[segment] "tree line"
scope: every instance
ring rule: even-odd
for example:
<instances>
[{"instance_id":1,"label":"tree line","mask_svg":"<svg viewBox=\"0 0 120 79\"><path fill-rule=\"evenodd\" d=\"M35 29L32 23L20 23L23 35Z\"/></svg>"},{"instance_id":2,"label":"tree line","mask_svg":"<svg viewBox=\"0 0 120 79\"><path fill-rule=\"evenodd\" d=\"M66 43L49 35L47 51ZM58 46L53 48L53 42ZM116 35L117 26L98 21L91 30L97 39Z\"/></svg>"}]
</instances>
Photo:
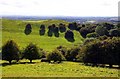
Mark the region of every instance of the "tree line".
<instances>
[{"instance_id":1,"label":"tree line","mask_svg":"<svg viewBox=\"0 0 120 79\"><path fill-rule=\"evenodd\" d=\"M46 31L46 27L48 29L47 34L50 38L51 37L54 35L55 37L59 37L60 33L65 33L64 37L66 37L64 38L71 42L74 42L75 41L74 37L74 33L73 30L74 30L80 33L80 35L84 38L94 38L106 35L106 36L111 37L116 36L114 37L119 37L120 35L120 29L119 24L120 26L119 22L117 25L110 23L106 23L90 24L80 24L75 22L71 22L73 23L68 23L70 24L66 25L62 23L61 23L57 26L54 24L50 25L47 27L43 24L40 25L40 27L39 32L40 36L45 35ZM28 35L32 32L32 28L31 24L27 24L24 31L25 34Z\"/></svg>"},{"instance_id":2,"label":"tree line","mask_svg":"<svg viewBox=\"0 0 120 79\"><path fill-rule=\"evenodd\" d=\"M31 43L27 46L26 47L26 48L21 51L20 52L19 48L16 43L12 40L7 41L2 47L2 59L5 60L9 61L10 65L12 62L12 60L14 60L18 61L22 59L26 59L30 60L30 63L32 63L32 60L37 59L41 59L41 62L56 63L61 63L63 61L69 61L78 62L82 62L86 65L99 66L100 64L104 65L109 64L110 67L112 67L112 65L116 65L120 66L120 62L119 58L120 54L120 37L109 37L103 36L96 39L86 39L83 44L84 45L76 46L78 47L68 48L63 46L59 46L51 52L46 52L42 49L38 47L35 44Z\"/></svg>"}]
</instances>

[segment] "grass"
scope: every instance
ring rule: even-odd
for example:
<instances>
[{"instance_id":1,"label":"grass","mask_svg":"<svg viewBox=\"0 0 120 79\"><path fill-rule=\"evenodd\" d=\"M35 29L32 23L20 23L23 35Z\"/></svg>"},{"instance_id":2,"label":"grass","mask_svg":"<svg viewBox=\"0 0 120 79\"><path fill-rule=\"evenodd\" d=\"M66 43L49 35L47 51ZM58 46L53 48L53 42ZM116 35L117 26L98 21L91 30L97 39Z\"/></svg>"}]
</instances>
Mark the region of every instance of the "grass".
<instances>
[{"instance_id":1,"label":"grass","mask_svg":"<svg viewBox=\"0 0 120 79\"><path fill-rule=\"evenodd\" d=\"M0 64L3 63L5 64L2 67L2 76L5 77L117 77L118 75L118 70L116 69L102 68L98 67L94 67L82 65L82 63L70 62L64 62L60 64L52 64L40 62L40 60L33 60L33 62L36 62L32 64L28 63L23 63L26 62L30 62L27 60L21 60L20 63L16 64L11 64L13 65L6 64L9 63L5 61L1 61ZM74 31L74 34L75 42L68 42L64 37L64 33L60 33L60 37L58 38L54 37L48 37L47 35L47 31L46 34L44 36L40 36L39 33L39 26L44 23L47 29L47 26L53 24L53 23L57 25L60 23L64 23L67 27L68 23L68 22L61 20L47 20L31 21L13 20L3 19L2 22L2 35L0 35L0 36L2 39L2 45L0 45L0 52L1 50L1 46L9 40L12 39L17 43L21 50L27 46L30 42L37 44L39 47L44 49L44 50L49 52L56 48L56 47L60 45L65 46L69 48L72 48L73 46L77 46L83 43L83 39L84 40L79 33L79 32ZM29 35L25 35L24 33L25 25L28 24L29 22L32 26L32 33ZM0 74L1 76L1 72Z\"/></svg>"},{"instance_id":2,"label":"grass","mask_svg":"<svg viewBox=\"0 0 120 79\"><path fill-rule=\"evenodd\" d=\"M30 62L27 60L21 60L21 62L20 60L21 64L16 64L3 66L2 69L3 70L2 75L4 77L117 77L118 75L118 70L116 69L102 68L98 67L94 67L82 65L82 63L70 62L66 62L64 61L63 63L59 64L51 64L44 62L40 62L40 60L33 60L34 63L30 64L31 63L23 63L26 62ZM4 61L3 61L4 63L6 62Z\"/></svg>"},{"instance_id":3,"label":"grass","mask_svg":"<svg viewBox=\"0 0 120 79\"><path fill-rule=\"evenodd\" d=\"M63 21L59 20L45 20L39 21L35 22L37 21L31 21L33 22L29 21L13 20L9 20L3 19L2 35L2 42L3 42L2 44L6 43L8 40L13 39L19 46L21 50L24 48L31 42L36 44L41 48L47 51L51 51L57 47L57 46L61 45L71 48L69 47L74 47L72 46L82 44L83 40L83 39L79 33L79 32L74 31L75 38L75 42L71 43L73 42L68 42L64 37L64 33L60 33L60 37L58 37L58 38L54 36L52 37L48 37L47 35L47 31L46 29L46 34L44 36L40 36L39 33L39 27L41 24L45 24L47 29L48 24L49 25L55 23L57 25L62 22L63 24L64 22L67 26L68 22ZM24 33L25 25L29 23L32 24L32 33L29 35L25 35Z\"/></svg>"}]
</instances>

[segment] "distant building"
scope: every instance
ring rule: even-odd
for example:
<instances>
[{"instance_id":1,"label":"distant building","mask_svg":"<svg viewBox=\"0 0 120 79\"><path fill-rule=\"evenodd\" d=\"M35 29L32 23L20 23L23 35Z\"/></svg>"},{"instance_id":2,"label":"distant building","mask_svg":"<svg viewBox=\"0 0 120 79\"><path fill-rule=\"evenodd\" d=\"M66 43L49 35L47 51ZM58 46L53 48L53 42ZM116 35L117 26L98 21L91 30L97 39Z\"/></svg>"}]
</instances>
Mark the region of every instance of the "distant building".
<instances>
[{"instance_id":1,"label":"distant building","mask_svg":"<svg viewBox=\"0 0 120 79\"><path fill-rule=\"evenodd\" d=\"M84 23L91 23L96 24L97 22L93 20L89 20L91 21L87 21Z\"/></svg>"}]
</instances>

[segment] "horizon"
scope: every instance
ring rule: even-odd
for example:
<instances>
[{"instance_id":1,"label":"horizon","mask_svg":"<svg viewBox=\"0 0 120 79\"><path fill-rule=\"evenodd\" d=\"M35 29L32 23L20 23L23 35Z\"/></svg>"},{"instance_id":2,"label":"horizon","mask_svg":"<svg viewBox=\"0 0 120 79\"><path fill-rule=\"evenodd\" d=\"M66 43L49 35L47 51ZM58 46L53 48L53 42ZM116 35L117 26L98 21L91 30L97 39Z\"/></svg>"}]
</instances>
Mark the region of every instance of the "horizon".
<instances>
[{"instance_id":1,"label":"horizon","mask_svg":"<svg viewBox=\"0 0 120 79\"><path fill-rule=\"evenodd\" d=\"M42 15L44 16L40 15L1 15L1 17L77 17L75 18L80 17L119 17L117 16L70 16L58 15L59 16L55 15L56 16L52 15Z\"/></svg>"}]
</instances>

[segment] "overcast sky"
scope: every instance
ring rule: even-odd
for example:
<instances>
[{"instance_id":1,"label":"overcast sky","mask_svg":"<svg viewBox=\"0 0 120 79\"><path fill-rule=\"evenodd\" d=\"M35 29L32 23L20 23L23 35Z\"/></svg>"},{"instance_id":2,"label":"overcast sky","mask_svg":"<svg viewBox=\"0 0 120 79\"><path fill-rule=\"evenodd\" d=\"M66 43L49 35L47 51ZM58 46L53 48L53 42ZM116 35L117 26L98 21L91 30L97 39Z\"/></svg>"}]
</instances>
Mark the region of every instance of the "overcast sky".
<instances>
[{"instance_id":1,"label":"overcast sky","mask_svg":"<svg viewBox=\"0 0 120 79\"><path fill-rule=\"evenodd\" d=\"M0 15L26 15L31 16L29 15L36 16L118 16L118 1L120 0L0 0Z\"/></svg>"}]
</instances>

